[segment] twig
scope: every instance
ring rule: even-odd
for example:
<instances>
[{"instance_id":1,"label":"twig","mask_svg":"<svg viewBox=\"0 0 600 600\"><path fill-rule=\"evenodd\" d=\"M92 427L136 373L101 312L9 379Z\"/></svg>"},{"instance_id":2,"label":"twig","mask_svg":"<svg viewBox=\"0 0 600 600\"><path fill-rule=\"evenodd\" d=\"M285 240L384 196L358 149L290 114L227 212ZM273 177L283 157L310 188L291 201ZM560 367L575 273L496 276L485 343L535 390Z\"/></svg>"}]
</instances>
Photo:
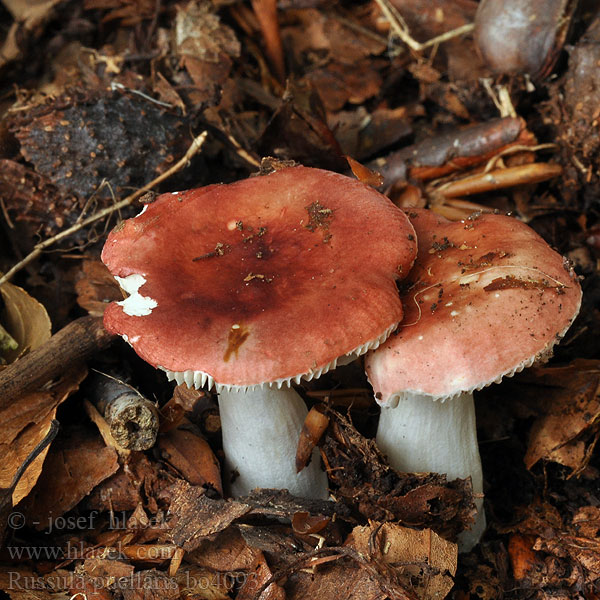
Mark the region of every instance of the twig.
<instances>
[{"instance_id":1,"label":"twig","mask_svg":"<svg viewBox=\"0 0 600 600\"><path fill-rule=\"evenodd\" d=\"M412 38L409 32L408 26L398 11L386 0L375 0L375 1L389 22L394 33L407 45L413 50L417 52L421 51L429 47L434 46L458 36L469 33L474 30L474 24L467 24L430 39L425 42L421 43Z\"/></svg>"},{"instance_id":2,"label":"twig","mask_svg":"<svg viewBox=\"0 0 600 600\"><path fill-rule=\"evenodd\" d=\"M55 334L43 345L13 363L0 372L0 409L5 408L15 399L24 394L37 389L42 385L64 372L75 363L84 361L97 351L107 346L116 336L107 332L102 325L102 318L88 316L78 318Z\"/></svg>"},{"instance_id":3,"label":"twig","mask_svg":"<svg viewBox=\"0 0 600 600\"><path fill-rule=\"evenodd\" d=\"M141 196L165 180L185 166L190 159L200 150L207 136L207 132L205 131L195 138L183 157L174 165L169 169L149 183L123 200L94 214L88 218L68 228L54 236L34 246L33 251L20 261L14 266L4 275L0 279L0 285L10 280L17 272L30 263L42 253L45 249L82 229L87 226L111 214L128 206Z\"/></svg>"}]
</instances>

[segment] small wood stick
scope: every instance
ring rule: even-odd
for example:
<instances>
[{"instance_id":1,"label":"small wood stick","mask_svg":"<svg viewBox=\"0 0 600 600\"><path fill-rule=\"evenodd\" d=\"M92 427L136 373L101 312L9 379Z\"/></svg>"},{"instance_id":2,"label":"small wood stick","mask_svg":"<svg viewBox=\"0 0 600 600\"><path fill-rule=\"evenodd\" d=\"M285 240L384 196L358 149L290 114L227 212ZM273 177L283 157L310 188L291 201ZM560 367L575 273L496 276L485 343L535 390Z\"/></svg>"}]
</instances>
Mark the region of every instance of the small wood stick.
<instances>
[{"instance_id":1,"label":"small wood stick","mask_svg":"<svg viewBox=\"0 0 600 600\"><path fill-rule=\"evenodd\" d=\"M55 378L68 369L71 365L84 361L96 352L108 346L116 336L107 332L102 325L102 317L85 316L75 320L55 334L43 345L16 361L0 372L0 409L7 407L10 403L24 394L35 390L47 382Z\"/></svg>"},{"instance_id":2,"label":"small wood stick","mask_svg":"<svg viewBox=\"0 0 600 600\"><path fill-rule=\"evenodd\" d=\"M124 449L139 451L150 449L154 444L158 433L159 421L158 410L152 402L143 396L134 388L113 376L98 372L89 377L85 387L85 393L93 404L104 417L110 427L111 433L116 442Z\"/></svg>"}]
</instances>

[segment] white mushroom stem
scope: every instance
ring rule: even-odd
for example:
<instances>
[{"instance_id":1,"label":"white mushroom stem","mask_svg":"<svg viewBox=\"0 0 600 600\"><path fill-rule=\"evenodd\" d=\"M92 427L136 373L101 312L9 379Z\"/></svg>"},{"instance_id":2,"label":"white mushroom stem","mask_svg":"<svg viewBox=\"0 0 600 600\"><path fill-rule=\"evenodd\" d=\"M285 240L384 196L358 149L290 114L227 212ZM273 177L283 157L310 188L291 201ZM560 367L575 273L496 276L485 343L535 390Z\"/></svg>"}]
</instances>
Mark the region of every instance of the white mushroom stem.
<instances>
[{"instance_id":1,"label":"white mushroom stem","mask_svg":"<svg viewBox=\"0 0 600 600\"><path fill-rule=\"evenodd\" d=\"M311 462L300 473L296 473L295 458L300 432L308 412L303 400L293 388L278 389L266 388L247 391L220 391L219 398L223 442L227 471L236 474L230 490L234 497L246 495L256 488L288 489L290 493L302 497L324 499L328 498L327 477L321 467L318 453L315 449Z\"/></svg>"},{"instance_id":2,"label":"white mushroom stem","mask_svg":"<svg viewBox=\"0 0 600 600\"><path fill-rule=\"evenodd\" d=\"M473 394L465 393L456 398L445 401L435 400L428 396L403 393L396 408L382 408L377 435L377 443L382 452L387 455L390 465L398 471L407 472L434 472L447 475L448 480L471 477L474 494L481 495L483 491L482 467L477 443ZM482 498L476 498L478 514L473 527L459 536L459 550L465 552L477 544L485 528L485 517Z\"/></svg>"}]
</instances>

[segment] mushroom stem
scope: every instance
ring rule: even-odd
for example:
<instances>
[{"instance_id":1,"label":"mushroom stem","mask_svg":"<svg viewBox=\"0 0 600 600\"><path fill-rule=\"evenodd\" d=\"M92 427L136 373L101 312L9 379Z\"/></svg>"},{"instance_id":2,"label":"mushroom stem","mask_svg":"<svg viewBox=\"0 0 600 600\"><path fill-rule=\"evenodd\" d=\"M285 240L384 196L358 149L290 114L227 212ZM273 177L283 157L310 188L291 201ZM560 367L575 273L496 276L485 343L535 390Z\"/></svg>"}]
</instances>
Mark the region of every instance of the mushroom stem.
<instances>
[{"instance_id":1,"label":"mushroom stem","mask_svg":"<svg viewBox=\"0 0 600 600\"><path fill-rule=\"evenodd\" d=\"M482 496L483 487L482 468L477 443L473 394L466 393L447 401L436 400L431 397L404 392L396 408L382 408L376 440L379 447L387 456L391 467L404 472L435 472L447 475L448 479L471 477L474 494ZM483 506L483 500L480 496L475 501L478 513L473 527L459 536L459 550L464 553L477 544L485 528L485 516Z\"/></svg>"},{"instance_id":2,"label":"mushroom stem","mask_svg":"<svg viewBox=\"0 0 600 600\"><path fill-rule=\"evenodd\" d=\"M235 474L230 487L231 494L235 497L246 495L256 488L288 489L290 493L302 497L324 499L328 498L327 477L320 465L318 450L313 451L313 459L300 473L296 473L295 458L300 432L308 412L303 400L293 388L278 389L267 388L244 391L230 391L222 390L219 394L219 405L222 427L223 447L226 458L227 471Z\"/></svg>"}]
</instances>

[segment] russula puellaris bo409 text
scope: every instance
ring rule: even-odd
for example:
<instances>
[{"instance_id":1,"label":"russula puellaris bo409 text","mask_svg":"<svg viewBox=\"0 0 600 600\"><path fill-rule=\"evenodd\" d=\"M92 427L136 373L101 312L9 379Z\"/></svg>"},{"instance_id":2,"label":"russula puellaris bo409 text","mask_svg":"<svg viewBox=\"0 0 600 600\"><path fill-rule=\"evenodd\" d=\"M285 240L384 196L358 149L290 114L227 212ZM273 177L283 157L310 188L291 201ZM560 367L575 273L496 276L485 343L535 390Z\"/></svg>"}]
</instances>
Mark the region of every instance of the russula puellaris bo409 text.
<instances>
[{"instance_id":1,"label":"russula puellaris bo409 text","mask_svg":"<svg viewBox=\"0 0 600 600\"><path fill-rule=\"evenodd\" d=\"M450 222L424 209L408 213L419 240L418 258L407 280L409 286L403 294L405 317L397 333L365 359L367 374L382 410L376 442L398 470L446 473L451 478L472 477L474 493L482 494L482 474L476 436L473 392L549 357L553 347L566 331L579 311L581 290L577 279L562 257L529 227L513 218L497 215L481 215L462 222ZM485 527L481 500L478 519L471 530L463 533L460 542L465 551L477 543Z\"/></svg>"},{"instance_id":2,"label":"russula puellaris bo409 text","mask_svg":"<svg viewBox=\"0 0 600 600\"><path fill-rule=\"evenodd\" d=\"M108 307L104 316L107 330L121 334L144 360L166 371L170 378L198 387L215 385L219 394L224 449L230 469L239 473L231 488L236 496L258 487L286 488L297 495L327 497L326 479L316 459L298 475L295 471L295 451L306 410L302 400L289 384L316 377L334 367L341 356L355 357L382 343L403 317L395 280L406 277L416 255L416 240L410 220L384 196L354 179L318 169L292 167L234 183L159 196L136 217L121 224L109 235L101 258L131 296Z\"/></svg>"}]
</instances>

